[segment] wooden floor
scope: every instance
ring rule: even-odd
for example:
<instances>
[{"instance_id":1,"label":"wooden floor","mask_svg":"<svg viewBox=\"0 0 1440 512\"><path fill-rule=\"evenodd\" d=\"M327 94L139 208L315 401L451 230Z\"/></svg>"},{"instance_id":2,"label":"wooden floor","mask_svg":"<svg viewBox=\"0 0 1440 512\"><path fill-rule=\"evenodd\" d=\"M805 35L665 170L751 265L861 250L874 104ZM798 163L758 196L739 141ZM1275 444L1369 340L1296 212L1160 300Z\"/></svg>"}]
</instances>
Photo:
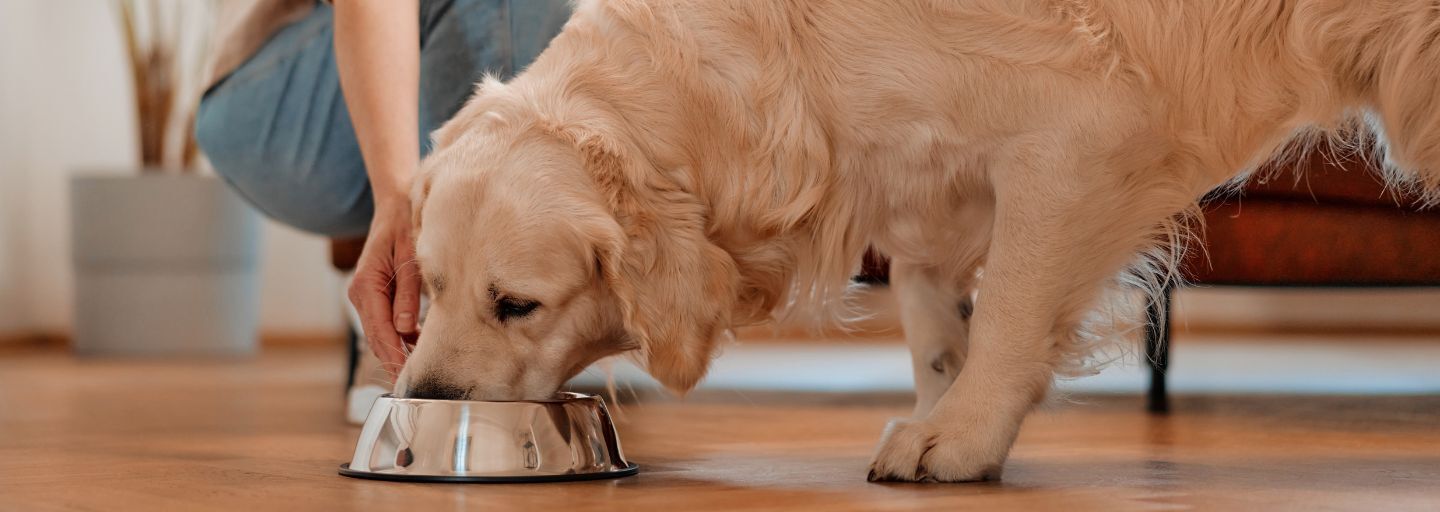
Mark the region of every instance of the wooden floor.
<instances>
[{"instance_id":1,"label":"wooden floor","mask_svg":"<svg viewBox=\"0 0 1440 512\"><path fill-rule=\"evenodd\" d=\"M1156 419L1141 413L1138 397L1072 397L1072 402L1050 406L1029 420L1000 483L955 485L870 484L864 481L869 453L886 420L907 410L900 399L711 394L686 403L648 402L622 405L620 429L626 452L643 466L639 476L620 480L556 484L500 485L399 484L338 477L335 466L347 459L358 429L341 423L341 357L331 350L272 350L256 361L224 363L78 361L58 351L0 353L0 510L490 510L519 509L552 511L1017 509L1098 510L1440 510L1440 397L1250 398L1181 396L1174 416Z\"/></svg>"}]
</instances>

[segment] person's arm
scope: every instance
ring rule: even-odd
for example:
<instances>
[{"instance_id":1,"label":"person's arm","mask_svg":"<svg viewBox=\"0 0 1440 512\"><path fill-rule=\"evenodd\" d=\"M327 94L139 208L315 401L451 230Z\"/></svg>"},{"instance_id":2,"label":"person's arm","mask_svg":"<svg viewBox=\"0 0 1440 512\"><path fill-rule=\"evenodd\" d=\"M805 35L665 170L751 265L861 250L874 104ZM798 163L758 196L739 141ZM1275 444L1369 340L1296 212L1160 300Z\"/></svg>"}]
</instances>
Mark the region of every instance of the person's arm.
<instances>
[{"instance_id":1,"label":"person's arm","mask_svg":"<svg viewBox=\"0 0 1440 512\"><path fill-rule=\"evenodd\" d=\"M341 86L370 180L374 201L374 218L349 291L349 298L357 309L370 347L394 376L405 362L404 343L417 334L420 287L419 271L415 260L409 194L411 180L419 161L418 114L419 50L418 0L336 0L334 7L334 45Z\"/></svg>"}]
</instances>

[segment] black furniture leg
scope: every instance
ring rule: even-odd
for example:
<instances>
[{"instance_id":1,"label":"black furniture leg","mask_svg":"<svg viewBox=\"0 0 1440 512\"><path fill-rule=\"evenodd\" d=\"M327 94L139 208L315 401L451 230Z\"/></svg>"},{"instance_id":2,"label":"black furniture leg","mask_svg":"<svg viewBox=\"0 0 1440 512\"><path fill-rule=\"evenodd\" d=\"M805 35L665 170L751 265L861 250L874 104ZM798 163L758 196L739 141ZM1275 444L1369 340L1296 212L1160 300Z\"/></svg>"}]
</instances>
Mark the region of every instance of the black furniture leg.
<instances>
[{"instance_id":1,"label":"black furniture leg","mask_svg":"<svg viewBox=\"0 0 1440 512\"><path fill-rule=\"evenodd\" d=\"M359 335L349 321L346 321L346 328L347 364L347 377L346 384L343 391L348 396L349 390L355 386L359 361L361 356L359 345Z\"/></svg>"},{"instance_id":2,"label":"black furniture leg","mask_svg":"<svg viewBox=\"0 0 1440 512\"><path fill-rule=\"evenodd\" d=\"M1151 377L1147 400L1147 410L1152 413L1159 414L1169 413L1169 405L1166 384L1166 371L1169 363L1170 333L1169 311L1171 303L1172 287L1167 285L1158 297L1154 298L1148 303L1147 312L1148 321L1145 336L1147 361L1151 369Z\"/></svg>"}]
</instances>

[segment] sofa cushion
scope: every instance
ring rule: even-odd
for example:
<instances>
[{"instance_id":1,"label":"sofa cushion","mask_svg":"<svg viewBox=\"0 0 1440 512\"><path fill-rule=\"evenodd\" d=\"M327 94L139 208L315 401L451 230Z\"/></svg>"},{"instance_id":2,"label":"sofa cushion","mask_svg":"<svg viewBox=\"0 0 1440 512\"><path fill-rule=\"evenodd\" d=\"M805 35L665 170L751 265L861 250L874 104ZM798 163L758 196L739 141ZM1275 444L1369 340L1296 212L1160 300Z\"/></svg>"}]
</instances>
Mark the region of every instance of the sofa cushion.
<instances>
[{"instance_id":1,"label":"sofa cushion","mask_svg":"<svg viewBox=\"0 0 1440 512\"><path fill-rule=\"evenodd\" d=\"M1338 286L1440 286L1440 210L1420 212L1400 208L1246 197L1240 200L1216 201L1205 206L1204 242L1188 251L1183 274L1195 284Z\"/></svg>"}]
</instances>

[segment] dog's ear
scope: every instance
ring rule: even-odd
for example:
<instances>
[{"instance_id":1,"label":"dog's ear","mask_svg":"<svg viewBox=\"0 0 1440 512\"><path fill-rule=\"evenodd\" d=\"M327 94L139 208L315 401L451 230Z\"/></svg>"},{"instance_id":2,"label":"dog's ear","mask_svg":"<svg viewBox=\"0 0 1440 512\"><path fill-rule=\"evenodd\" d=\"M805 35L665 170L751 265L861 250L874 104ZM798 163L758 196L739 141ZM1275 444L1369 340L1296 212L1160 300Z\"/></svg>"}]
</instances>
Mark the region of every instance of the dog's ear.
<instances>
[{"instance_id":1,"label":"dog's ear","mask_svg":"<svg viewBox=\"0 0 1440 512\"><path fill-rule=\"evenodd\" d=\"M578 136L577 143L590 176L605 199L621 231L598 245L597 255L602 276L619 299L628 334L638 344L649 373L669 389L682 394L693 388L705 374L716 348L718 336L729 327L739 278L733 257L706 238L706 211L696 197L638 158L633 147L622 147L606 136L593 132Z\"/></svg>"}]
</instances>

